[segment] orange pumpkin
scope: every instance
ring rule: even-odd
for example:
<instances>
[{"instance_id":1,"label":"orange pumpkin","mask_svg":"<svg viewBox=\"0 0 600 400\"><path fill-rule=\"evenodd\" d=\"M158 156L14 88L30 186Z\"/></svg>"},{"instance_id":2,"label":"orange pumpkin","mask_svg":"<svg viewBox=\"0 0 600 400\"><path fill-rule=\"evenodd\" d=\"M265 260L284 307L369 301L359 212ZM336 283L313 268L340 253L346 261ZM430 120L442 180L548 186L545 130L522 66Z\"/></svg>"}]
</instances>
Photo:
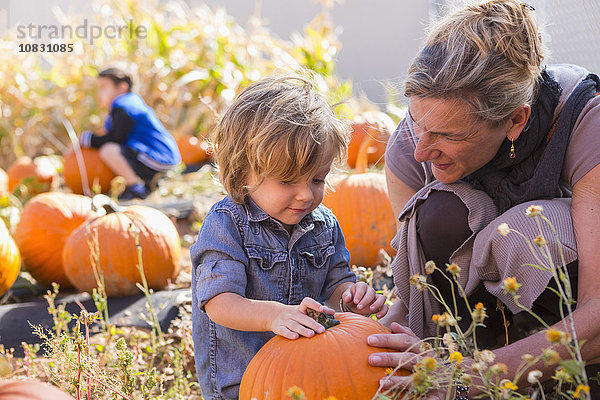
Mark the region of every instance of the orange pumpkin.
<instances>
[{"instance_id":1,"label":"orange pumpkin","mask_svg":"<svg viewBox=\"0 0 600 400\"><path fill-rule=\"evenodd\" d=\"M99 186L102 193L106 193L110 188L110 184L115 175L109 167L100 158L98 150L95 149L81 148L88 184L90 189L95 186ZM75 152L71 148L64 156L64 168L63 173L66 186L70 188L75 193L84 194L83 185L80 170Z\"/></svg>"},{"instance_id":2,"label":"orange pumpkin","mask_svg":"<svg viewBox=\"0 0 600 400\"><path fill-rule=\"evenodd\" d=\"M46 285L56 282L62 287L73 287L65 274L62 259L62 250L70 233L88 219L92 218L97 215L92 209L90 198L80 195L51 192L38 195L29 201L25 206L15 233L15 239L21 252L26 269L39 282Z\"/></svg>"},{"instance_id":3,"label":"orange pumpkin","mask_svg":"<svg viewBox=\"0 0 600 400\"><path fill-rule=\"evenodd\" d=\"M246 369L241 382L239 396L240 400L249 400L253 398L264 400L289 398L286 394L290 387L296 386L303 389L306 399L324 399L331 395L341 400L358 400L371 399L378 390L379 380L385 376L385 368L369 366L368 355L377 352L392 352L393 350L372 347L367 344L367 337L372 334L391 333L384 326L370 318L351 313L336 313L334 317L340 321L339 325L328 328L324 333L309 337L301 337L295 340L289 340L281 336L275 336L266 343L253 358ZM400 375L409 375L410 371L400 370Z\"/></svg>"},{"instance_id":4,"label":"orange pumpkin","mask_svg":"<svg viewBox=\"0 0 600 400\"><path fill-rule=\"evenodd\" d=\"M27 156L23 156L15 160L8 169L7 173L9 180L8 188L11 193L24 180L31 177L33 178L33 184L28 186L29 193L35 194L50 190L50 189L58 177L58 173L55 166L44 156L38 157L34 160Z\"/></svg>"},{"instance_id":5,"label":"orange pumpkin","mask_svg":"<svg viewBox=\"0 0 600 400\"><path fill-rule=\"evenodd\" d=\"M4 170L0 168L0 197L8 196L9 192L9 180L8 176Z\"/></svg>"},{"instance_id":6,"label":"orange pumpkin","mask_svg":"<svg viewBox=\"0 0 600 400\"><path fill-rule=\"evenodd\" d=\"M206 140L202 140L194 136L186 135L177 135L175 139L183 161L186 164L198 164L210 160L213 153L213 146L209 144Z\"/></svg>"},{"instance_id":7,"label":"orange pumpkin","mask_svg":"<svg viewBox=\"0 0 600 400\"><path fill-rule=\"evenodd\" d=\"M0 218L0 296L4 294L12 285L16 280L20 271L21 261L19 250L15 242L11 236L3 220Z\"/></svg>"},{"instance_id":8,"label":"orange pumpkin","mask_svg":"<svg viewBox=\"0 0 600 400\"><path fill-rule=\"evenodd\" d=\"M73 397L54 386L42 382L27 380L7 380L0 382L0 400L74 400Z\"/></svg>"},{"instance_id":9,"label":"orange pumpkin","mask_svg":"<svg viewBox=\"0 0 600 400\"><path fill-rule=\"evenodd\" d=\"M350 140L348 146L348 156L347 163L351 168L355 168L359 149L361 145L367 138L373 139L367 149L369 166L384 163L384 158L385 150L391 133L394 129L394 123L387 114L380 112L366 112L354 118L351 128Z\"/></svg>"},{"instance_id":10,"label":"orange pumpkin","mask_svg":"<svg viewBox=\"0 0 600 400\"><path fill-rule=\"evenodd\" d=\"M139 272L137 268L138 260L132 224L139 230L139 241L141 248L144 271L149 287L157 289L165 287L169 280L173 280L178 275L180 268L181 247L179 235L172 221L158 209L142 206L131 206L122 211L108 209L109 213L86 222L71 233L64 247L62 256L66 275L74 286L81 291L90 291L97 286L95 275L90 258L90 246L93 246L94 232L97 232L99 255L99 266L103 272L106 292L109 296L121 296L139 293L136 283L141 281Z\"/></svg>"},{"instance_id":11,"label":"orange pumpkin","mask_svg":"<svg viewBox=\"0 0 600 400\"><path fill-rule=\"evenodd\" d=\"M324 197L323 203L326 207L330 208L338 220L351 258L351 264L372 266L379 261L379 250L383 248L388 254L393 254L393 249L390 244L396 232L395 221L388 194L385 177L382 173L366 172L367 160L366 150L369 146L372 139L368 139L362 143L355 173L349 175L334 185L334 191L327 191Z\"/></svg>"}]
</instances>

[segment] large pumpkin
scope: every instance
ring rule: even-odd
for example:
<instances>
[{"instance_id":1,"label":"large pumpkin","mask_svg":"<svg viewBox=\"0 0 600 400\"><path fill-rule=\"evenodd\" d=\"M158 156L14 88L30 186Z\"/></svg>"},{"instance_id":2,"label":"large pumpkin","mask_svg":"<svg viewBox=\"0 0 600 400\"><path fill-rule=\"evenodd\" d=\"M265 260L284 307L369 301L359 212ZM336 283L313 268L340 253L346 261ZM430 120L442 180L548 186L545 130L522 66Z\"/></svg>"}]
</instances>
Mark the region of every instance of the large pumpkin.
<instances>
[{"instance_id":1,"label":"large pumpkin","mask_svg":"<svg viewBox=\"0 0 600 400\"><path fill-rule=\"evenodd\" d=\"M93 244L94 232L97 232L99 252L99 266L103 273L106 292L108 296L120 296L138 293L137 282L141 282L140 274L137 267L138 261L134 233L135 227L139 232L139 241L141 248L144 271L149 287L157 289L165 287L170 279L174 280L180 269L181 248L179 235L172 221L159 210L149 207L133 205L122 211L115 211L109 208L109 213L84 223L70 234L63 250L63 263L67 277L78 290L90 292L97 284L90 258L90 248Z\"/></svg>"},{"instance_id":2,"label":"large pumpkin","mask_svg":"<svg viewBox=\"0 0 600 400\"><path fill-rule=\"evenodd\" d=\"M46 383L36 381L24 380L6 380L1 382L0 383L0 400L74 400L73 397L57 388Z\"/></svg>"},{"instance_id":3,"label":"large pumpkin","mask_svg":"<svg viewBox=\"0 0 600 400\"><path fill-rule=\"evenodd\" d=\"M213 153L213 147L206 140L202 140L194 136L186 135L177 135L175 139L183 161L186 164L198 164L210 160Z\"/></svg>"},{"instance_id":4,"label":"large pumpkin","mask_svg":"<svg viewBox=\"0 0 600 400\"><path fill-rule=\"evenodd\" d=\"M100 157L97 149L81 148L89 189L99 185L101 192L106 193L110 188L111 180L116 176ZM79 166L75 152L71 148L64 156L64 168L63 173L66 186L70 188L75 193L84 194L83 185Z\"/></svg>"},{"instance_id":5,"label":"large pumpkin","mask_svg":"<svg viewBox=\"0 0 600 400\"><path fill-rule=\"evenodd\" d=\"M266 343L253 358L246 369L241 382L239 396L241 400L259 399L264 400L274 400L289 398L286 394L290 387L297 386L303 390L307 400L320 400L332 396L340 400L359 400L372 399L379 387L379 380L386 375L384 367L372 367L368 362L368 355L377 352L391 352L391 350L373 347L367 344L367 337L372 334L391 333L384 326L370 318L351 313L336 313L334 317L340 321L339 325L328 328L325 332L309 338L303 337L292 341L281 336L275 336ZM400 375L409 375L407 370L399 370Z\"/></svg>"},{"instance_id":6,"label":"large pumpkin","mask_svg":"<svg viewBox=\"0 0 600 400\"><path fill-rule=\"evenodd\" d=\"M9 193L9 180L8 176L4 170L0 168L0 198L3 197L7 196Z\"/></svg>"},{"instance_id":7,"label":"large pumpkin","mask_svg":"<svg viewBox=\"0 0 600 400\"><path fill-rule=\"evenodd\" d=\"M57 192L51 192L38 195L29 201L25 206L15 233L15 239L19 247L26 268L36 280L46 285L56 282L62 287L73 287L65 274L62 259L62 250L69 235L86 220L95 217L96 213L92 209L90 198L80 195Z\"/></svg>"},{"instance_id":8,"label":"large pumpkin","mask_svg":"<svg viewBox=\"0 0 600 400\"><path fill-rule=\"evenodd\" d=\"M394 129L394 125L393 121L387 114L380 112L366 112L355 117L351 125L351 129L350 140L348 146L348 156L347 163L351 168L355 168L359 150L362 144L367 138L371 138L372 140L367 148L368 160L368 165L382 164L384 161L384 156L387 143L391 133Z\"/></svg>"},{"instance_id":9,"label":"large pumpkin","mask_svg":"<svg viewBox=\"0 0 600 400\"><path fill-rule=\"evenodd\" d=\"M3 220L0 218L0 296L2 295L10 288L17 278L20 270L21 262L20 254L16 244L10 234Z\"/></svg>"},{"instance_id":10,"label":"large pumpkin","mask_svg":"<svg viewBox=\"0 0 600 400\"><path fill-rule=\"evenodd\" d=\"M396 231L395 221L388 194L385 177L382 173L374 172L366 172L367 158L366 150L371 139L363 142L357 163L356 173L349 175L334 185L334 191L328 190L324 197L323 203L326 207L330 208L338 220L351 258L351 264L372 266L379 261L379 250L383 249L389 254L394 254L390 243L394 236Z\"/></svg>"},{"instance_id":11,"label":"large pumpkin","mask_svg":"<svg viewBox=\"0 0 600 400\"><path fill-rule=\"evenodd\" d=\"M26 156L22 156L15 160L8 169L7 173L9 180L8 189L12 193L18 185L28 178L33 178L33 184L28 187L29 193L39 193L50 190L58 175L56 168L46 157L42 156L38 157L34 160Z\"/></svg>"}]
</instances>

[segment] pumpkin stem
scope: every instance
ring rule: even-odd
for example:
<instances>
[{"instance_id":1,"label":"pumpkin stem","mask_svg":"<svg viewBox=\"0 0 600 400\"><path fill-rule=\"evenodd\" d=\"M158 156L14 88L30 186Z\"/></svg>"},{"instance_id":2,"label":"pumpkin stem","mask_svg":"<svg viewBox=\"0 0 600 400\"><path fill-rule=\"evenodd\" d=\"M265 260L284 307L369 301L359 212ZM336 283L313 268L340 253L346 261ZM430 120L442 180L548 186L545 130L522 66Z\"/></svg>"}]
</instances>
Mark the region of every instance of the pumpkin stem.
<instances>
[{"instance_id":1,"label":"pumpkin stem","mask_svg":"<svg viewBox=\"0 0 600 400\"><path fill-rule=\"evenodd\" d=\"M309 308L307 311L307 315L319 323L326 329L327 329L340 324L340 321L337 320L332 316Z\"/></svg>"},{"instance_id":2,"label":"pumpkin stem","mask_svg":"<svg viewBox=\"0 0 600 400\"><path fill-rule=\"evenodd\" d=\"M365 139L361 143L357 155L355 166L355 170L359 173L364 173L367 171L368 163L368 150L371 145L373 138L368 130L367 130Z\"/></svg>"},{"instance_id":3,"label":"pumpkin stem","mask_svg":"<svg viewBox=\"0 0 600 400\"><path fill-rule=\"evenodd\" d=\"M122 208L117 205L114 201L107 196L102 194L98 194L92 197L92 207L95 211L99 211L100 209L104 209L107 215L108 214L122 211Z\"/></svg>"}]
</instances>

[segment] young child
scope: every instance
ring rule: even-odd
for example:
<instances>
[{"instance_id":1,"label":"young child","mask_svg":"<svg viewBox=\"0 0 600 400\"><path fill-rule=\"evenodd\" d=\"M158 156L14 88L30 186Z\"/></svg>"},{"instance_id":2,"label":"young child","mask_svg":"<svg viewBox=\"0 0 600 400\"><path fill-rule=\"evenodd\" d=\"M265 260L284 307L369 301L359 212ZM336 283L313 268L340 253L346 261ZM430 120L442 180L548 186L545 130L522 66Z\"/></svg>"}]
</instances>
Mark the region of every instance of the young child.
<instances>
[{"instance_id":1,"label":"young child","mask_svg":"<svg viewBox=\"0 0 600 400\"><path fill-rule=\"evenodd\" d=\"M174 139L165 128L151 109L138 94L132 92L132 78L119 68L111 67L100 72L97 79L97 95L99 103L102 107L109 107L110 112L104 124L104 132L96 134L89 131L83 132L80 141L83 147L98 148L100 157L115 174L123 177L127 185L125 191L119 196L119 200L145 199L151 191L150 185L156 175L171 169L181 162L181 157Z\"/></svg>"},{"instance_id":2,"label":"young child","mask_svg":"<svg viewBox=\"0 0 600 400\"><path fill-rule=\"evenodd\" d=\"M217 127L213 138L220 178L229 196L214 205L204 219L197 241L192 247L193 336L196 367L204 399L237 399L242 375L252 357L275 334L291 339L323 333L325 329L305 314L308 308L332 314L341 305L356 313L383 317L387 311L384 298L363 282L359 284L349 266L349 255L337 219L322 203L326 178L333 163L342 163L346 156L347 128L336 116L327 101L317 94L310 83L302 77L265 78L249 86L238 96Z\"/></svg>"}]
</instances>

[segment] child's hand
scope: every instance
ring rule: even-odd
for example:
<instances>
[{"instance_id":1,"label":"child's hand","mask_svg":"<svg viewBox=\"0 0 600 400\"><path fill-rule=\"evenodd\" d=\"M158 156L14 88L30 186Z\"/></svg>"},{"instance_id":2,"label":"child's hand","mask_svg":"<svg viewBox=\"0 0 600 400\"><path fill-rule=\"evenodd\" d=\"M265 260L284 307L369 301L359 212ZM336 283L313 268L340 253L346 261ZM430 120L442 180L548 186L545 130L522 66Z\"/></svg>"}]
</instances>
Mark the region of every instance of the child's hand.
<instances>
[{"instance_id":1,"label":"child's hand","mask_svg":"<svg viewBox=\"0 0 600 400\"><path fill-rule=\"evenodd\" d=\"M363 315L370 315L375 313L377 318L381 318L386 315L389 307L385 304L386 298L382 295L376 293L374 289L364 282L359 282L349 287L342 295L341 298L344 303L352 312Z\"/></svg>"},{"instance_id":2,"label":"child's hand","mask_svg":"<svg viewBox=\"0 0 600 400\"><path fill-rule=\"evenodd\" d=\"M323 305L311 298L305 297L300 305L283 305L280 311L271 322L271 331L288 339L298 339L300 336L311 337L316 333L323 333L325 328L306 314L308 308L327 314L333 315L335 311Z\"/></svg>"}]
</instances>

